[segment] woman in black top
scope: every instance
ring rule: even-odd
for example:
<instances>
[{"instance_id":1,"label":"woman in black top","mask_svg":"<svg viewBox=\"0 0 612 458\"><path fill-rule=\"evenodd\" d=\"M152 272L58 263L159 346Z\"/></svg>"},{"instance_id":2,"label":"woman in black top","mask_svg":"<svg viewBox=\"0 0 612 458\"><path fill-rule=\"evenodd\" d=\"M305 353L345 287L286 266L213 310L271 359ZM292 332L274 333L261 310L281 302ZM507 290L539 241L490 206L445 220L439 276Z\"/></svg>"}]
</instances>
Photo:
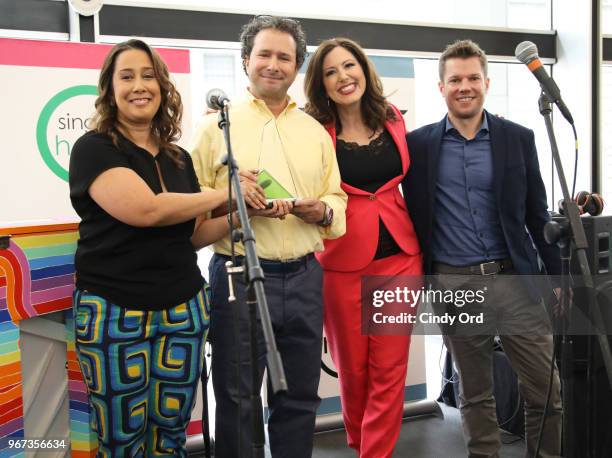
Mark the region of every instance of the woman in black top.
<instances>
[{"instance_id":1,"label":"woman in black top","mask_svg":"<svg viewBox=\"0 0 612 458\"><path fill-rule=\"evenodd\" d=\"M98 456L126 457L147 456L185 456L185 429L189 421L203 362L203 348L209 321L209 308L204 282L196 262L196 250L227 234L229 217L205 219L202 215L227 203L224 189L201 192L189 155L174 143L180 134L182 107L181 98L171 81L166 65L156 52L141 40L129 40L114 47L107 56L100 74L93 129L78 140L71 153L69 182L72 205L81 218L80 235L75 261L76 287L74 298L76 347L92 410L91 427L97 434L99 443ZM242 193L254 192L266 203L261 188L245 177L242 182Z\"/></svg>"}]
</instances>

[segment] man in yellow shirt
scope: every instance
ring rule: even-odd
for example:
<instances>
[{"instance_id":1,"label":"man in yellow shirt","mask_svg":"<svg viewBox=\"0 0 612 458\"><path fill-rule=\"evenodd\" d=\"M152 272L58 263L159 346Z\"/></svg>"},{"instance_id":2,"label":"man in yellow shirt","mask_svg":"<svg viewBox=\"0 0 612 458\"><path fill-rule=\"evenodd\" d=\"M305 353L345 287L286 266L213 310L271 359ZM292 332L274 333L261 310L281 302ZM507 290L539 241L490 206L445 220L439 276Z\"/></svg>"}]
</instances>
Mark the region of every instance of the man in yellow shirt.
<instances>
[{"instance_id":1,"label":"man in yellow shirt","mask_svg":"<svg viewBox=\"0 0 612 458\"><path fill-rule=\"evenodd\" d=\"M272 456L297 458L311 456L316 412L320 400L317 394L319 379L322 330L322 271L313 253L323 249L323 239L340 237L345 231L346 196L340 186L340 177L331 138L319 123L301 111L286 93L306 56L306 40L299 24L291 19L260 15L244 26L241 34L243 66L250 82L245 99L233 102L230 111L232 149L241 170L266 170L297 198L295 203L277 202L272 210L259 210L251 219L257 242L257 250L266 278L265 287L277 345L282 357L289 393L268 397L269 412L268 429ZM228 285L225 265L230 253L229 236L216 243L209 270L212 293L211 332L213 343L212 370L216 404L215 453L216 458L236 457L250 453L251 436L250 379L248 318L243 280L234 277L237 302L228 303ZM226 151L223 137L215 115L204 118L197 131L192 155L201 186L219 188L227 186L227 168L219 162ZM265 362L265 348L259 331L259 377L261 381ZM256 195L244 198L251 207L262 208ZM236 247L239 255L245 254L240 243ZM239 336L235 337L235 328L239 328Z\"/></svg>"}]
</instances>

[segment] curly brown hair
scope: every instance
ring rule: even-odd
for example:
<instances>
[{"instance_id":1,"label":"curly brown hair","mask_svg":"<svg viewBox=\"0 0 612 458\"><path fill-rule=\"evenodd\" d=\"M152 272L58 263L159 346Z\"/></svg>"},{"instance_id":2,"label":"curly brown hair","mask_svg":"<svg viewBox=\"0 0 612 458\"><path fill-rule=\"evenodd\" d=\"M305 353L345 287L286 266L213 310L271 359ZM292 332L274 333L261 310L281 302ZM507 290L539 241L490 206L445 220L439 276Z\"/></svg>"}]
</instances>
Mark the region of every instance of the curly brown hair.
<instances>
[{"instance_id":1,"label":"curly brown hair","mask_svg":"<svg viewBox=\"0 0 612 458\"><path fill-rule=\"evenodd\" d=\"M253 49L256 35L261 31L267 29L271 29L286 33L292 36L296 45L296 68L299 69L304 62L307 51L306 37L302 28L299 22L291 18L265 15L260 15L255 17L242 27L240 36L241 46L241 56L243 64L243 69L246 75L246 67L245 62L250 56Z\"/></svg>"},{"instance_id":2,"label":"curly brown hair","mask_svg":"<svg viewBox=\"0 0 612 458\"><path fill-rule=\"evenodd\" d=\"M351 53L362 67L366 82L366 87L360 103L363 118L368 128L375 132L381 128L386 120L396 118L383 93L383 85L374 67L359 44L349 38L332 38L322 42L309 60L304 82L305 90L308 101L304 110L322 124L326 125L334 123L338 134L342 131L336 105L327 95L323 81L324 76L323 63L326 56L337 47L342 47Z\"/></svg>"},{"instance_id":3,"label":"curly brown hair","mask_svg":"<svg viewBox=\"0 0 612 458\"><path fill-rule=\"evenodd\" d=\"M113 78L117 58L122 52L132 49L140 50L146 53L151 60L157 81L160 87L161 101L160 106L151 123L152 134L159 146L161 151L167 153L177 166L184 167L182 150L175 143L181 135L180 126L183 108L181 97L179 93L171 80L167 66L158 53L141 40L131 39L130 40L116 44L106 57L101 70L98 83L98 96L95 102L96 113L93 118L93 130L110 136L118 148L118 126L117 107L114 101Z\"/></svg>"}]
</instances>

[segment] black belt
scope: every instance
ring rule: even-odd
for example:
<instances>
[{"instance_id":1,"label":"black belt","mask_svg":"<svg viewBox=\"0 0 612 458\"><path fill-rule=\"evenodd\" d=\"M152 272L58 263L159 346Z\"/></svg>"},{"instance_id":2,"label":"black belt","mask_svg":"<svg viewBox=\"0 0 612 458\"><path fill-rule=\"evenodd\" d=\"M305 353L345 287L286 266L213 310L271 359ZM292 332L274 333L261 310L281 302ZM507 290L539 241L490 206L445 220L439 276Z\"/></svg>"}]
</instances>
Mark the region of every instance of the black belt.
<instances>
[{"instance_id":1,"label":"black belt","mask_svg":"<svg viewBox=\"0 0 612 458\"><path fill-rule=\"evenodd\" d=\"M308 263L315 259L313 252L298 258L289 259L282 261L259 258L260 264L264 273L277 274L285 274L297 272L301 269L306 267ZM245 260L245 256L236 256L236 266L240 266L244 264ZM223 254L216 253L215 256L218 256L226 261L233 259L231 257Z\"/></svg>"},{"instance_id":2,"label":"black belt","mask_svg":"<svg viewBox=\"0 0 612 458\"><path fill-rule=\"evenodd\" d=\"M511 259L503 259L505 260L492 261L470 266L452 266L447 264L434 262L433 265L433 270L435 273L448 274L479 275L490 275L497 274L503 271L511 270L513 266Z\"/></svg>"}]
</instances>

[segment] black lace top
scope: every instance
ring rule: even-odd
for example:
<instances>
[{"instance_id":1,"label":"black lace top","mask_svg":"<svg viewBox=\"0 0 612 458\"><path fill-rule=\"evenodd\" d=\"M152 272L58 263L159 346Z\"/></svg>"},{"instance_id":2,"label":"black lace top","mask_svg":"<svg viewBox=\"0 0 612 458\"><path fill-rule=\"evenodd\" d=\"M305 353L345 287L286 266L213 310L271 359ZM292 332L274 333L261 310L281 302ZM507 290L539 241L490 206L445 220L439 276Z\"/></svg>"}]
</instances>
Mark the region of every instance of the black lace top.
<instances>
[{"instance_id":1,"label":"black lace top","mask_svg":"<svg viewBox=\"0 0 612 458\"><path fill-rule=\"evenodd\" d=\"M388 181L402 173L401 158L394 141L388 131L384 130L381 134L375 138L367 145L361 145L351 142L347 142L338 138L336 144L337 159L342 179L347 184L371 193L375 192ZM381 219L379 219L379 237L377 249L374 259L380 259L400 252L401 250L385 226Z\"/></svg>"}]
</instances>

